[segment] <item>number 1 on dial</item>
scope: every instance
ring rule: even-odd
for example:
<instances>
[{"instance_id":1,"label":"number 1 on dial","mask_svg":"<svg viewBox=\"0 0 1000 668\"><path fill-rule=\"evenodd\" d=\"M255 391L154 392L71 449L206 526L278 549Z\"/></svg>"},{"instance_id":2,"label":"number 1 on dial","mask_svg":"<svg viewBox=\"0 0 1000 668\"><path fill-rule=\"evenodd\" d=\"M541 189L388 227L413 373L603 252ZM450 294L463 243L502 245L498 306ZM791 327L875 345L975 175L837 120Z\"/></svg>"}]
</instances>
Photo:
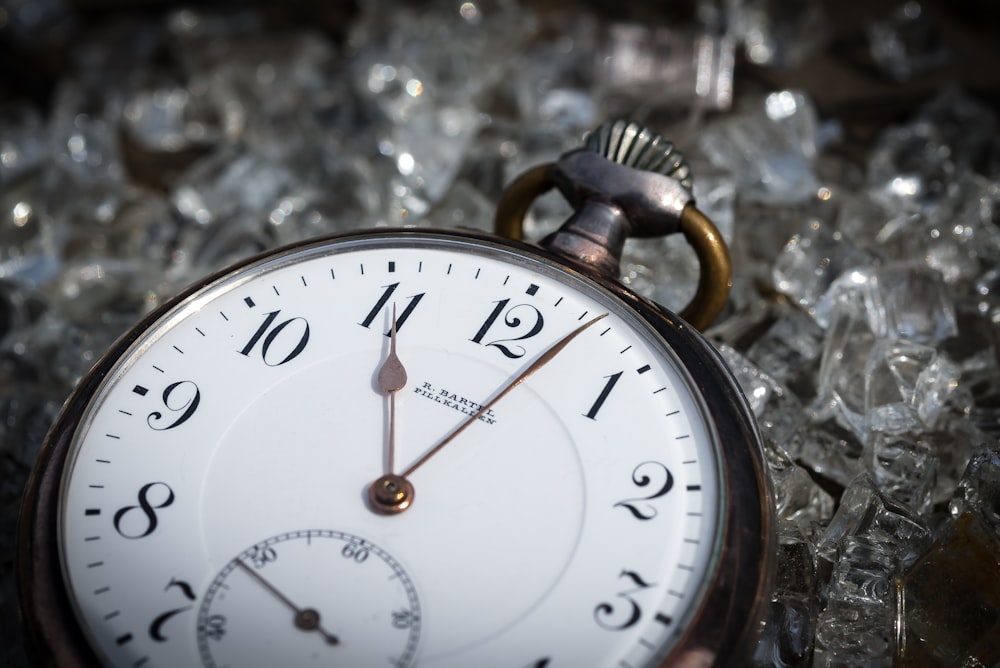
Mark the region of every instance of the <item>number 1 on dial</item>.
<instances>
[{"instance_id":1,"label":"number 1 on dial","mask_svg":"<svg viewBox=\"0 0 1000 668\"><path fill-rule=\"evenodd\" d=\"M621 371L606 377L607 381L600 393L588 412L583 415L591 419L595 419L598 413L610 394L615 385L623 374Z\"/></svg>"}]
</instances>

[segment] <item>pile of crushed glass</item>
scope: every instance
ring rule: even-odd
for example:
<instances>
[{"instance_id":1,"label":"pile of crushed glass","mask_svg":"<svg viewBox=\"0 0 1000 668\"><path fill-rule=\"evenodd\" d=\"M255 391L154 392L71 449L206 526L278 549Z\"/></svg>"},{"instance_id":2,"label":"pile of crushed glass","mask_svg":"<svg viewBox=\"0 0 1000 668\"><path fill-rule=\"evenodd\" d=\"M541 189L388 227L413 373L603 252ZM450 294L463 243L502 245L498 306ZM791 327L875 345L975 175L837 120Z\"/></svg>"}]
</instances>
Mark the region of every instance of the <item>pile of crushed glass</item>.
<instances>
[{"instance_id":1,"label":"pile of crushed glass","mask_svg":"<svg viewBox=\"0 0 1000 668\"><path fill-rule=\"evenodd\" d=\"M276 28L262 12L177 9L157 15L122 16L82 27L61 0L0 4L0 29L13 41L72 45L46 109L17 99L0 105L0 662L22 666L11 558L20 490L45 432L70 389L120 333L189 282L254 252L317 235L368 226L424 225L489 229L498 194L515 174L579 145L581 133L618 114L626 113L674 139L694 168L696 199L731 244L736 270L732 303L708 333L734 370L761 424L776 493L780 544L776 588L753 665L877 666L905 659L915 665L1000 666L1000 229L1000 142L995 111L957 87L941 90L899 123L883 128L863 157L838 151L843 129L836 118L822 118L806 91L759 91L733 97L737 49L761 66L807 54L821 33L813 4L781 23L756 1L727 3L728 15L706 2L697 28L608 21L581 10L551 15L501 2L426 1L419 8L365 2L339 40L301 23ZM622 280L669 308L687 303L699 268L681 239L628 244ZM887 78L908 79L948 58L936 42L908 37L929 30L918 4L912 2L869 28L872 60ZM562 220L568 207L547 195L534 210L528 228L534 238Z\"/></svg>"}]
</instances>

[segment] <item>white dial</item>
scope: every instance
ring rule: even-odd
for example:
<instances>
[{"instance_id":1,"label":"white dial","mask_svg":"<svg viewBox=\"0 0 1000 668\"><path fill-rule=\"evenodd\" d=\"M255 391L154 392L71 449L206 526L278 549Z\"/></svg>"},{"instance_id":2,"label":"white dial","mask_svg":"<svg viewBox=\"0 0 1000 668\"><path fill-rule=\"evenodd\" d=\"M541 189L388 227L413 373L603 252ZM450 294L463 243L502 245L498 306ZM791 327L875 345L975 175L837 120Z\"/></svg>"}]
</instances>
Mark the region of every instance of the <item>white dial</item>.
<instances>
[{"instance_id":1,"label":"white dial","mask_svg":"<svg viewBox=\"0 0 1000 668\"><path fill-rule=\"evenodd\" d=\"M690 375L654 330L616 297L568 270L495 244L439 234L375 235L312 244L245 266L192 294L141 334L112 368L82 416L62 485L61 556L76 614L99 658L114 666L244 665L217 657L255 655L257 643L275 648L262 665L305 665L322 651L322 666L411 665L426 667L658 666L699 608L719 556L723 501L718 438ZM413 485L412 503L398 514L377 513L369 497L373 483L390 473ZM284 602L241 566L259 544L272 547L280 558L258 572L289 600ZM365 563L340 563L340 550L357 538L374 551ZM419 601L419 628L394 627L392 613L415 608ZM393 356L406 372L398 388L379 374ZM317 612L322 629L304 630L292 622L302 610ZM253 638L237 635L238 621L253 619ZM211 628L222 614L231 633Z\"/></svg>"}]
</instances>

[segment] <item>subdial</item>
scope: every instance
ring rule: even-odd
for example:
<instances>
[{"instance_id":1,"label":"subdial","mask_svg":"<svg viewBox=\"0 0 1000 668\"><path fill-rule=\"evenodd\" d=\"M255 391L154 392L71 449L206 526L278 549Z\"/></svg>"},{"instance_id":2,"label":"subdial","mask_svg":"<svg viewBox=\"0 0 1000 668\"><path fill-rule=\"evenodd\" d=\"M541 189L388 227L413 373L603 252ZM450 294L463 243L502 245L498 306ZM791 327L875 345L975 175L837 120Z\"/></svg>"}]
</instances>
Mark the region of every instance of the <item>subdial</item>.
<instances>
[{"instance_id":1,"label":"subdial","mask_svg":"<svg viewBox=\"0 0 1000 668\"><path fill-rule=\"evenodd\" d=\"M384 550L359 536L330 530L303 530L276 535L246 549L224 567L209 586L200 608L197 623L198 645L203 664L208 667L303 666L315 665L351 667L369 665L410 666L415 658L421 626L421 610L414 585L399 563Z\"/></svg>"}]
</instances>

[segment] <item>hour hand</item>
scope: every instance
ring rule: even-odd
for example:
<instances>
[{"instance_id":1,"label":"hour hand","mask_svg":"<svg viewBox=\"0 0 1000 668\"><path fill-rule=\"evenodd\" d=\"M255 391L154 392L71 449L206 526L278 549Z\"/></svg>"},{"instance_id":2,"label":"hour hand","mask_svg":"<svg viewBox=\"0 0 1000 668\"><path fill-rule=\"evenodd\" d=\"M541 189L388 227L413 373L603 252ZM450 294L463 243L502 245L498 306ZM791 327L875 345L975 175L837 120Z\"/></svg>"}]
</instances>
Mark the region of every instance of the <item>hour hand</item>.
<instances>
[{"instance_id":1,"label":"hour hand","mask_svg":"<svg viewBox=\"0 0 1000 668\"><path fill-rule=\"evenodd\" d=\"M390 328L390 346L389 351L377 373L377 384L380 391L388 396L389 408L385 474L392 474L394 466L395 436L395 394L407 384L407 374L396 352L397 333L395 304L393 304L392 321Z\"/></svg>"}]
</instances>

